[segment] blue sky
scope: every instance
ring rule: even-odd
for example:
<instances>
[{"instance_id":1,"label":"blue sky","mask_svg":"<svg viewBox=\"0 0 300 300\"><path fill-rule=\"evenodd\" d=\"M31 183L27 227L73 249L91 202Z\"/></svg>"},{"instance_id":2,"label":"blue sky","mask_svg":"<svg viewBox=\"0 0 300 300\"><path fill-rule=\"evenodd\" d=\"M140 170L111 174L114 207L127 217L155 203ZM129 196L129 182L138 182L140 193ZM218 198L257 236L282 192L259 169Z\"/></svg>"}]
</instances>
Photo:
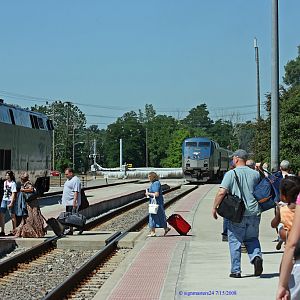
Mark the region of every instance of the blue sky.
<instances>
[{"instance_id":1,"label":"blue sky","mask_svg":"<svg viewBox=\"0 0 300 300\"><path fill-rule=\"evenodd\" d=\"M0 78L0 96L5 102L27 106L44 104L46 100L73 101L87 115L88 125L95 124L104 127L129 110L143 109L146 103L152 104L158 113L172 115L177 118L183 118L188 110L202 103L207 103L212 118L221 117L228 118L232 113L239 114L242 120L251 120L255 119L256 101L256 68L254 56L253 38L257 36L260 55L261 99L271 88L271 0L185 0L122 0L116 1L87 0L9 1L1 0L0 37L1 41L0 54L1 67ZM280 67L280 79L283 75L283 68L286 63L297 56L297 47L300 43L300 0L295 0L279 1ZM93 104L100 107L93 107L85 104Z\"/></svg>"}]
</instances>

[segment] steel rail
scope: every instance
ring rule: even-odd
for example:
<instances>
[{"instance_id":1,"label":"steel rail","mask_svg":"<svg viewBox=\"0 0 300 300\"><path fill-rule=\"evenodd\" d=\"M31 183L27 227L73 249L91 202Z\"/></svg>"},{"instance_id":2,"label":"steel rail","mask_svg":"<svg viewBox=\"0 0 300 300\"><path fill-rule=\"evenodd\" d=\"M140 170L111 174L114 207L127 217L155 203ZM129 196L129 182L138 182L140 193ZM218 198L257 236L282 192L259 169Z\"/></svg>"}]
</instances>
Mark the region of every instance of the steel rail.
<instances>
[{"instance_id":1,"label":"steel rail","mask_svg":"<svg viewBox=\"0 0 300 300\"><path fill-rule=\"evenodd\" d=\"M56 241L61 237L53 237L51 238L50 238L44 242L29 249L4 261L0 263L0 275L3 275L10 272L12 270L16 268L18 264L25 263L37 257L42 255L43 253L48 251L52 248L56 248Z\"/></svg>"}]
</instances>

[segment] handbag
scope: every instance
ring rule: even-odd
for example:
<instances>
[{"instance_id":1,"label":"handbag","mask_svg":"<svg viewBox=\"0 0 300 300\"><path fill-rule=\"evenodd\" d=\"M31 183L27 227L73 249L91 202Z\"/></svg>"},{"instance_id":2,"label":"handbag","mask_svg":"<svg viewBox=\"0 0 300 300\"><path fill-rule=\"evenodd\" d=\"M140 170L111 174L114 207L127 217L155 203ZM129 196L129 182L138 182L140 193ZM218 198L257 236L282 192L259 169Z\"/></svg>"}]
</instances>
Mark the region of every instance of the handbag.
<instances>
[{"instance_id":1,"label":"handbag","mask_svg":"<svg viewBox=\"0 0 300 300\"><path fill-rule=\"evenodd\" d=\"M159 205L157 204L155 196L151 199L151 202L149 204L149 214L157 214Z\"/></svg>"},{"instance_id":2,"label":"handbag","mask_svg":"<svg viewBox=\"0 0 300 300\"><path fill-rule=\"evenodd\" d=\"M86 217L83 215L79 214L77 209L70 212L63 212L59 214L58 221L62 224L68 226L72 226L82 228L85 226L86 221Z\"/></svg>"},{"instance_id":3,"label":"handbag","mask_svg":"<svg viewBox=\"0 0 300 300\"><path fill-rule=\"evenodd\" d=\"M233 169L235 176L241 195L242 198L241 198L235 195L228 194L225 196L220 204L217 209L217 213L221 216L231 221L236 223L240 223L242 220L245 210L245 203L243 199L242 192L242 190L240 186L239 180L235 171Z\"/></svg>"},{"instance_id":4,"label":"handbag","mask_svg":"<svg viewBox=\"0 0 300 300\"><path fill-rule=\"evenodd\" d=\"M25 196L25 201L28 202L30 202L37 199L39 196L39 195L36 190L35 188L33 191L34 192L23 192L24 198Z\"/></svg>"}]
</instances>

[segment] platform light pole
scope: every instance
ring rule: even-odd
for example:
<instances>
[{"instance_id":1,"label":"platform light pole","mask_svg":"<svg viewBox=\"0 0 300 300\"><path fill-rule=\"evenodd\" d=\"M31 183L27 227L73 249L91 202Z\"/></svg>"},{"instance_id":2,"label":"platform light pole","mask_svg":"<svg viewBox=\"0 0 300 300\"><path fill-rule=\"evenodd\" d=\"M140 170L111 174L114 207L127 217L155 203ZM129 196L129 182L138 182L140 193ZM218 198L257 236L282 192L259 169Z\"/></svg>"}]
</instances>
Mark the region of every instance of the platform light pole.
<instances>
[{"instance_id":1,"label":"platform light pole","mask_svg":"<svg viewBox=\"0 0 300 300\"><path fill-rule=\"evenodd\" d=\"M278 31L278 0L272 0L272 77L271 100L271 168L274 172L278 170L279 162L279 54Z\"/></svg>"},{"instance_id":2,"label":"platform light pole","mask_svg":"<svg viewBox=\"0 0 300 300\"><path fill-rule=\"evenodd\" d=\"M257 121L261 120L260 119L261 114L260 113L260 85L259 62L259 55L257 39L255 37L254 40L254 46L255 52L256 70L257 88Z\"/></svg>"}]
</instances>

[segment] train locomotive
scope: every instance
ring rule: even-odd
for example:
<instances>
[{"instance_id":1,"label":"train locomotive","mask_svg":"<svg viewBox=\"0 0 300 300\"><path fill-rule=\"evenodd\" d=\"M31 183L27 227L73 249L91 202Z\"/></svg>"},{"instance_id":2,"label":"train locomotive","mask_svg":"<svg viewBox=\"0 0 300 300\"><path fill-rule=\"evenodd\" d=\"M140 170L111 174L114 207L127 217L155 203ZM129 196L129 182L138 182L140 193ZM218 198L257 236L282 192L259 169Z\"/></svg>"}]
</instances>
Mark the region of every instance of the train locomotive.
<instances>
[{"instance_id":1,"label":"train locomotive","mask_svg":"<svg viewBox=\"0 0 300 300\"><path fill-rule=\"evenodd\" d=\"M51 155L52 141L52 135L53 125L51 120L44 114L37 112L31 111L3 103L3 99L0 99L0 181L1 179L0 188L3 189L3 182L7 170L11 170L15 173L16 181L20 181L19 177L22 171L27 171L39 194L42 194L49 190L50 182Z\"/></svg>"},{"instance_id":2,"label":"train locomotive","mask_svg":"<svg viewBox=\"0 0 300 300\"><path fill-rule=\"evenodd\" d=\"M230 166L230 156L232 152L226 149L220 147L218 143L208 138L204 137L194 137L185 139L182 145L182 167L184 176L187 181L192 182L206 182L212 180L221 179L226 171L228 171Z\"/></svg>"}]
</instances>

